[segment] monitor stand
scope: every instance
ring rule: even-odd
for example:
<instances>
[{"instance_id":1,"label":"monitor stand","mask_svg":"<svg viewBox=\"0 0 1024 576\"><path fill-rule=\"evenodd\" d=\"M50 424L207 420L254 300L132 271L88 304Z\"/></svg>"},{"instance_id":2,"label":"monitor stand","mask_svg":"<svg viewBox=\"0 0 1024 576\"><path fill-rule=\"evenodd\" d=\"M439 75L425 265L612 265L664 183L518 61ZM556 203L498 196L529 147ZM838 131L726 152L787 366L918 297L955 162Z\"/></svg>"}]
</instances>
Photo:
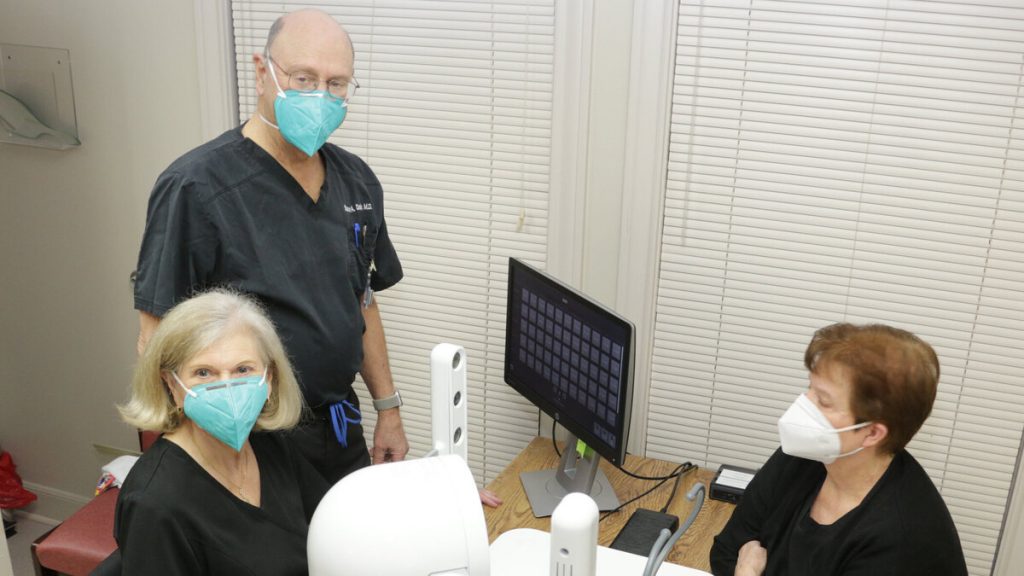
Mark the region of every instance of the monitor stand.
<instances>
[{"instance_id":1,"label":"monitor stand","mask_svg":"<svg viewBox=\"0 0 1024 576\"><path fill-rule=\"evenodd\" d=\"M538 471L521 473L520 477L535 517L539 518L550 516L563 497L570 492L581 492L589 495L597 504L600 511L615 510L620 503L607 477L598 467L600 456L591 450L587 456L578 457L576 449L577 438L570 434L558 468Z\"/></svg>"}]
</instances>

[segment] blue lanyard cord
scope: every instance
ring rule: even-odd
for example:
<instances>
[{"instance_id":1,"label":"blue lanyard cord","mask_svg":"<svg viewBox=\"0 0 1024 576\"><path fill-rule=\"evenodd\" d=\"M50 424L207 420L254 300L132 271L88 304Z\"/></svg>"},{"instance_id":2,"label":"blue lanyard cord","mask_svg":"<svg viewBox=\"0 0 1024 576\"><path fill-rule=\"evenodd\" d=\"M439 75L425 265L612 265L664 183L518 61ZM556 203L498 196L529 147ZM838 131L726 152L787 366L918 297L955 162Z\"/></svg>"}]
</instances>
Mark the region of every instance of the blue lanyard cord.
<instances>
[{"instance_id":1,"label":"blue lanyard cord","mask_svg":"<svg viewBox=\"0 0 1024 576\"><path fill-rule=\"evenodd\" d=\"M347 433L349 424L361 424L361 412L356 406L347 400L345 400L330 405L332 425L338 442L344 447L348 448L347 437ZM346 408L356 417L349 418Z\"/></svg>"}]
</instances>

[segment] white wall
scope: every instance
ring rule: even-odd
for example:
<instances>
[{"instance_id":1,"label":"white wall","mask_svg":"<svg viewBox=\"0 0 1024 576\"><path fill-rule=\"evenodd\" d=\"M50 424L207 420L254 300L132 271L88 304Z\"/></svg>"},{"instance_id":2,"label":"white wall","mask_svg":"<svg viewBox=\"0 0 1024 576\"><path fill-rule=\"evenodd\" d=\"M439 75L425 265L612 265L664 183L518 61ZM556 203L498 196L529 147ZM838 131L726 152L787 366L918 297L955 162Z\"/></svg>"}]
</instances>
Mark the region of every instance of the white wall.
<instances>
[{"instance_id":1,"label":"white wall","mask_svg":"<svg viewBox=\"0 0 1024 576\"><path fill-rule=\"evenodd\" d=\"M201 142L193 0L136 1L0 0L0 42L70 49L81 148L63 152L0 144L0 333L0 444L14 456L21 477L41 495L40 504L28 511L57 518L68 510L53 503L91 496L101 465L113 457L94 451L93 442L136 449L135 431L120 423L113 405L125 399L134 358L137 321L127 277L135 265L149 191L158 173L178 155Z\"/></svg>"},{"instance_id":2,"label":"white wall","mask_svg":"<svg viewBox=\"0 0 1024 576\"><path fill-rule=\"evenodd\" d=\"M626 152L627 115L633 0L599 0L594 3L592 53L590 57L590 98L588 134L588 155L586 159L585 212L581 289L612 307L620 290L617 275L622 232L620 227L623 204L629 198L624 192L624 161Z\"/></svg>"}]
</instances>

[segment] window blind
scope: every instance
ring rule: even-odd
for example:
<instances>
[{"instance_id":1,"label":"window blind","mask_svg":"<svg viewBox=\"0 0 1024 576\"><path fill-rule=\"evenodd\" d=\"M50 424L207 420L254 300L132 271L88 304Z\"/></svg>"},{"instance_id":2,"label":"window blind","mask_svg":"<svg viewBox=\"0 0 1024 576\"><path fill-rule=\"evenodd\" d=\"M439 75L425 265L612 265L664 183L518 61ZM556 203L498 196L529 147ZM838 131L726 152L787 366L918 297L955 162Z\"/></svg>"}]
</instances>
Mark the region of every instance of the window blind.
<instances>
[{"instance_id":1,"label":"window blind","mask_svg":"<svg viewBox=\"0 0 1024 576\"><path fill-rule=\"evenodd\" d=\"M1024 152L1022 78L1024 63L1024 11L1018 2L683 0L679 1L668 166L657 295L647 455L715 467L722 463L759 467L778 445L776 420L808 383L801 356L815 329L837 321L887 323L914 331L935 347L941 359L941 384L932 415L909 447L940 489L957 525L972 575L990 573L1024 428L1024 394L1019 383L1024 361Z\"/></svg>"},{"instance_id":2,"label":"window blind","mask_svg":"<svg viewBox=\"0 0 1024 576\"><path fill-rule=\"evenodd\" d=\"M249 119L256 102L251 54L262 50L271 24L279 15L307 5L323 9L348 28L356 50L355 75L362 87L351 102L348 117L330 140L365 159L383 183L387 224L406 273L403 282L379 295L393 374L406 402L401 412L414 457L430 450L429 352L440 341L464 345L468 359L470 464L478 482L489 482L537 433L538 411L503 382L503 352L507 257L516 256L541 267L545 264L550 163L554 18L554 0L479 1L343 0L316 2L266 2L234 0L233 9L241 118ZM370 436L375 414L369 408L363 414ZM370 405L364 386L357 385L364 408Z\"/></svg>"}]
</instances>

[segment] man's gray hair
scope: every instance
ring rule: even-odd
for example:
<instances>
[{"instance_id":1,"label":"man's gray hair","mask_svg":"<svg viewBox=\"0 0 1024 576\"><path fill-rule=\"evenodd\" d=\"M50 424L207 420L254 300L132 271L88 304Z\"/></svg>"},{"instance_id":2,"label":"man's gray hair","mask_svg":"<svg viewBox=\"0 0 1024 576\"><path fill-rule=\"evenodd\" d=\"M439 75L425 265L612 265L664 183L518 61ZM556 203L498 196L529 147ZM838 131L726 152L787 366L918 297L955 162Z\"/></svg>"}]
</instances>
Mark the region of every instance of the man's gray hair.
<instances>
[{"instance_id":1,"label":"man's gray hair","mask_svg":"<svg viewBox=\"0 0 1024 576\"><path fill-rule=\"evenodd\" d=\"M264 57L268 57L270 49L284 25L284 20L288 14L281 15L272 24L269 31L263 53ZM346 36L349 41L350 49L354 60L355 54L354 44L350 34L346 31Z\"/></svg>"},{"instance_id":2,"label":"man's gray hair","mask_svg":"<svg viewBox=\"0 0 1024 576\"><path fill-rule=\"evenodd\" d=\"M264 56L269 55L269 51L273 43L283 26L283 21L286 15L282 15L275 20L271 26L267 38L264 50Z\"/></svg>"}]
</instances>

